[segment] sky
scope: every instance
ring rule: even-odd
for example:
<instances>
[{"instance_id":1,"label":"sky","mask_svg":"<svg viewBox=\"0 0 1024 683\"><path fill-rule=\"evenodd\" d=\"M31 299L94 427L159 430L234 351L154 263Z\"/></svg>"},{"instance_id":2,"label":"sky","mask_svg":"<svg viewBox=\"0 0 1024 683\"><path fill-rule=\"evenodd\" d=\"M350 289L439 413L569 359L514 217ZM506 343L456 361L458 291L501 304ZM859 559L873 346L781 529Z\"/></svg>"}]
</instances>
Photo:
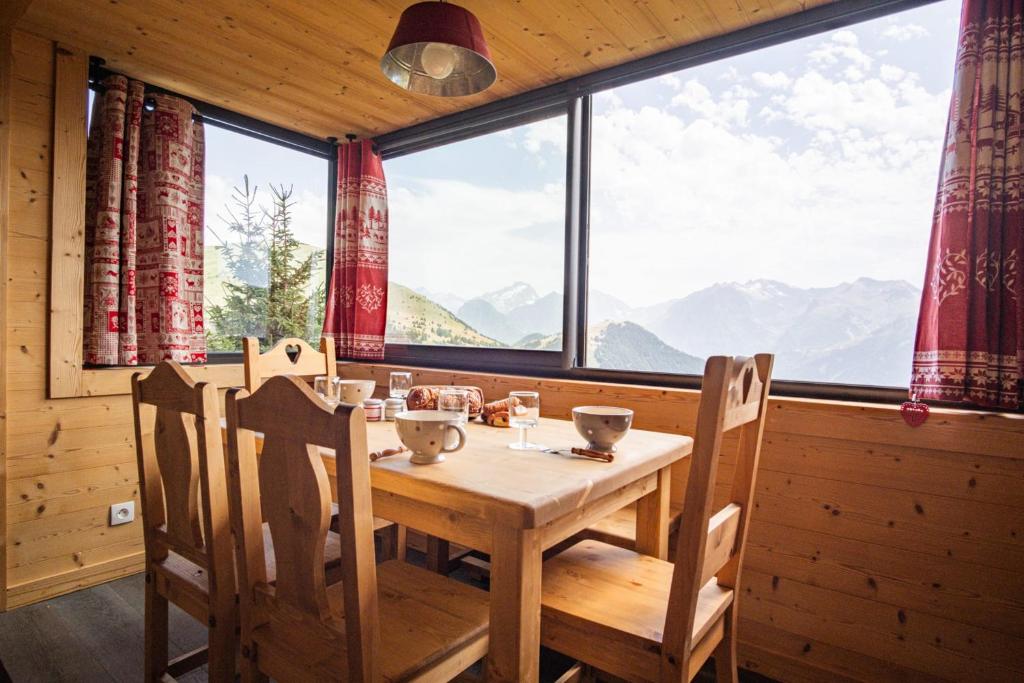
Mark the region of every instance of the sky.
<instances>
[{"instance_id":1,"label":"sky","mask_svg":"<svg viewBox=\"0 0 1024 683\"><path fill-rule=\"evenodd\" d=\"M903 280L921 286L950 91L960 2L946 1L596 94L594 102L591 207L590 285L638 307L682 296L718 282L771 278L799 286L829 286L861 277ZM562 290L566 119L560 117L385 161L390 213L390 276L402 284L468 298L521 280L542 293ZM267 183L295 185L295 230L302 242L326 244L326 161L208 125L206 225L223 236L222 209L245 172L261 189L261 199L268 204Z\"/></svg>"},{"instance_id":2,"label":"sky","mask_svg":"<svg viewBox=\"0 0 1024 683\"><path fill-rule=\"evenodd\" d=\"M771 278L799 286L829 286L863 277L922 282L939 161L949 102L960 3L946 1L600 93L595 98L593 125L590 284L637 307L685 295L718 282ZM406 285L456 293L466 298L522 279L542 293L561 290L564 217L565 117L558 118L385 162L390 206L391 278Z\"/></svg>"},{"instance_id":3,"label":"sky","mask_svg":"<svg viewBox=\"0 0 1024 683\"><path fill-rule=\"evenodd\" d=\"M249 177L250 186L256 185L257 204L270 209L272 205L272 196L269 191L270 186L284 185L293 189L292 227L298 240L322 248L326 246L327 230L327 160L207 124L205 128L206 156L206 175L204 220L207 227L207 247L219 244L218 238L226 240L230 237L225 227L228 216L225 207L235 208L232 198L233 189L242 187L245 174Z\"/></svg>"}]
</instances>

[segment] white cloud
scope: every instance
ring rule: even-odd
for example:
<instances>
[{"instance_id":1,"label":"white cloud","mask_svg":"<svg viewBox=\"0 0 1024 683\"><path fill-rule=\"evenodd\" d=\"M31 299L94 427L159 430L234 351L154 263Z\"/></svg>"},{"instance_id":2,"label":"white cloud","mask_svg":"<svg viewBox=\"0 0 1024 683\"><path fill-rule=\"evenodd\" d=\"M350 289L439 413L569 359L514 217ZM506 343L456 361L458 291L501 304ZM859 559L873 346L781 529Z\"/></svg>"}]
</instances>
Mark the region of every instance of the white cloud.
<instances>
[{"instance_id":1,"label":"white cloud","mask_svg":"<svg viewBox=\"0 0 1024 683\"><path fill-rule=\"evenodd\" d=\"M900 67L888 64L884 64L880 66L879 72L882 79L889 82L902 80L906 74L906 71Z\"/></svg>"},{"instance_id":2,"label":"white cloud","mask_svg":"<svg viewBox=\"0 0 1024 683\"><path fill-rule=\"evenodd\" d=\"M685 107L709 120L714 121L721 125L728 125L746 126L749 107L749 101L741 96L736 97L732 91L718 101L712 98L710 90L696 79L690 79L684 83L681 89L671 100L671 105L675 107ZM740 96L745 92L754 92L742 86L733 86L733 88L740 88L739 92Z\"/></svg>"},{"instance_id":3,"label":"white cloud","mask_svg":"<svg viewBox=\"0 0 1024 683\"><path fill-rule=\"evenodd\" d=\"M789 86L792 80L788 75L781 71L777 71L769 73L759 71L752 74L752 79L757 86L768 89L783 89Z\"/></svg>"},{"instance_id":4,"label":"white cloud","mask_svg":"<svg viewBox=\"0 0 1024 683\"><path fill-rule=\"evenodd\" d=\"M786 84L791 92L766 97L772 104L758 107L757 121L795 125L783 139L760 128L736 126L732 85L715 91L694 78L683 83L672 104L686 107L696 118L674 116L671 109L621 107L595 115L592 164L591 285L638 305L660 301L720 281L774 278L800 286L822 286L863 276L920 281L929 230L936 172L949 92L927 92L915 74L883 70L889 81L863 73L860 81L849 80L847 52L833 52L835 64L831 70L810 70L788 82L771 74L751 79L755 85ZM848 35L829 42L846 50L854 45ZM748 107L759 99L742 100Z\"/></svg>"},{"instance_id":5,"label":"white cloud","mask_svg":"<svg viewBox=\"0 0 1024 683\"><path fill-rule=\"evenodd\" d=\"M525 148L532 153L537 154L543 151L546 145L550 145L557 150L564 153L567 146L567 134L565 120L560 117L540 121L529 124L523 129L524 143Z\"/></svg>"},{"instance_id":6,"label":"white cloud","mask_svg":"<svg viewBox=\"0 0 1024 683\"><path fill-rule=\"evenodd\" d=\"M621 98L616 94L614 90L607 90L596 93L594 96L595 104L614 107L622 106L623 102Z\"/></svg>"},{"instance_id":7,"label":"white cloud","mask_svg":"<svg viewBox=\"0 0 1024 683\"><path fill-rule=\"evenodd\" d=\"M843 70L843 74L846 79L852 81L860 81L865 77L865 73L859 68L855 66L848 66Z\"/></svg>"},{"instance_id":8,"label":"white cloud","mask_svg":"<svg viewBox=\"0 0 1024 683\"><path fill-rule=\"evenodd\" d=\"M397 175L389 181L390 241L402 247L391 250L389 268L399 282L413 286L426 286L437 291L451 291L470 296L518 281L529 280L541 293L562 288L562 250L564 205L564 186L554 184L531 190L511 190L458 180L415 180Z\"/></svg>"},{"instance_id":9,"label":"white cloud","mask_svg":"<svg viewBox=\"0 0 1024 683\"><path fill-rule=\"evenodd\" d=\"M895 130L910 136L943 129L949 97L948 91L932 94L927 92L912 78L906 77L894 86L874 77L858 82L835 81L816 71L811 71L795 80L790 97L785 100L785 108L792 121L811 129L825 128L839 131L851 128L861 128L868 132L878 133Z\"/></svg>"},{"instance_id":10,"label":"white cloud","mask_svg":"<svg viewBox=\"0 0 1024 683\"><path fill-rule=\"evenodd\" d=\"M682 84L682 82L678 75L674 74L668 74L658 77L658 82L662 83L675 90L678 90Z\"/></svg>"},{"instance_id":11,"label":"white cloud","mask_svg":"<svg viewBox=\"0 0 1024 683\"><path fill-rule=\"evenodd\" d=\"M827 41L818 44L808 55L812 63L819 66L832 66L844 61L865 71L871 69L873 59L859 48L859 40L856 34L849 30L842 30L831 35Z\"/></svg>"},{"instance_id":12,"label":"white cloud","mask_svg":"<svg viewBox=\"0 0 1024 683\"><path fill-rule=\"evenodd\" d=\"M907 24L894 24L887 27L882 31L882 36L899 42L903 42L930 35L929 31L925 27L918 24L909 23Z\"/></svg>"}]
</instances>

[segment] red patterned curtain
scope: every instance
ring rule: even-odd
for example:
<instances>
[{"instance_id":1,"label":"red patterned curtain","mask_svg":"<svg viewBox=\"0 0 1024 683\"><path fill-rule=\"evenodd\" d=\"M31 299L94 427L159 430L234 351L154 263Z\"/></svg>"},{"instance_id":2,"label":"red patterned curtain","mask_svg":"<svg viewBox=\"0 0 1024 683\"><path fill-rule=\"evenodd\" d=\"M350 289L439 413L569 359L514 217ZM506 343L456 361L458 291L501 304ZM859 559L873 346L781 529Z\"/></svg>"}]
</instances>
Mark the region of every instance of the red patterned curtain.
<instances>
[{"instance_id":1,"label":"red patterned curtain","mask_svg":"<svg viewBox=\"0 0 1024 683\"><path fill-rule=\"evenodd\" d=\"M168 358L185 364L206 362L203 305L203 177L204 161L203 124L192 119L195 111L190 103L170 96L144 93L143 84L114 74L103 81L103 91L95 97L89 134L87 172L84 361L94 365L124 365L155 364Z\"/></svg>"},{"instance_id":2,"label":"red patterned curtain","mask_svg":"<svg viewBox=\"0 0 1024 683\"><path fill-rule=\"evenodd\" d=\"M388 281L388 215L386 185L381 158L374 150L371 140L347 143L339 147L337 200L332 273L326 308L324 335L334 339L338 358L383 359Z\"/></svg>"},{"instance_id":3,"label":"red patterned curtain","mask_svg":"<svg viewBox=\"0 0 1024 683\"><path fill-rule=\"evenodd\" d=\"M1024 36L1021 29L1024 0L964 0L956 69L914 355L911 391L920 397L1009 409L1023 408L1021 377L1024 373L1024 282L1021 260L1024 255L1024 216L1021 205L1022 163L1021 134L1021 100L1024 89Z\"/></svg>"}]
</instances>

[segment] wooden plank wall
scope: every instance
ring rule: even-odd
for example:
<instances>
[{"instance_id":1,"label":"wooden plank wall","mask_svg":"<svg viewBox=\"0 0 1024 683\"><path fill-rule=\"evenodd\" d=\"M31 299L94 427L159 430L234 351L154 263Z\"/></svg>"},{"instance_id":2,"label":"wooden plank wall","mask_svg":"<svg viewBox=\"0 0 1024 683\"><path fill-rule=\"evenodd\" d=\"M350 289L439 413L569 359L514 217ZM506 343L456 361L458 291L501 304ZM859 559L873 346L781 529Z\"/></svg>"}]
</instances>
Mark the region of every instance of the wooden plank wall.
<instances>
[{"instance_id":1,"label":"wooden plank wall","mask_svg":"<svg viewBox=\"0 0 1024 683\"><path fill-rule=\"evenodd\" d=\"M903 423L896 407L793 399L771 399L750 533L741 606L741 665L781 680L814 681L1024 680L1024 415L1002 415L935 409L926 425L914 430ZM694 430L698 392L405 368L414 372L418 383L480 385L489 399L502 398L513 389L539 389L544 415L566 418L574 405L597 403L634 407L637 427L688 434ZM343 364L341 376L372 378L386 388L390 366ZM722 474L731 473L728 445L724 448Z\"/></svg>"},{"instance_id":2,"label":"wooden plank wall","mask_svg":"<svg viewBox=\"0 0 1024 683\"><path fill-rule=\"evenodd\" d=\"M5 305L7 369L4 377L8 402L6 447L7 495L7 598L10 608L140 569L142 541L137 523L112 528L107 525L109 504L138 498L130 416L129 396L51 401L46 399L49 235L50 231L55 45L50 41L15 31L13 45L13 88L10 207L6 263L10 279Z\"/></svg>"},{"instance_id":3,"label":"wooden plank wall","mask_svg":"<svg viewBox=\"0 0 1024 683\"><path fill-rule=\"evenodd\" d=\"M12 86L13 68L12 43L13 38L9 23L0 24L0 612L6 608L6 577L6 465L7 398L5 381L7 364L6 342L7 334L6 316L7 308L7 240L9 220L9 203L11 135Z\"/></svg>"},{"instance_id":4,"label":"wooden plank wall","mask_svg":"<svg viewBox=\"0 0 1024 683\"><path fill-rule=\"evenodd\" d=\"M751 532L742 609L742 664L782 680L1021 680L1024 671L1024 416L936 410L927 424L915 430L904 425L893 407L773 398ZM9 280L0 320L6 315L3 381L7 397L6 490L6 597L11 608L140 569L142 544L138 524L107 527L108 505L138 497L128 396L46 399L47 305L52 162L54 43L19 31L13 41L12 114L10 122L10 222L0 239ZM547 415L567 416L572 405L596 402L634 406L638 426L680 433L692 432L698 398L696 392L417 370L419 381L479 384L491 398L504 396L509 389L540 385ZM374 377L386 386L387 367L348 365L342 374Z\"/></svg>"}]
</instances>

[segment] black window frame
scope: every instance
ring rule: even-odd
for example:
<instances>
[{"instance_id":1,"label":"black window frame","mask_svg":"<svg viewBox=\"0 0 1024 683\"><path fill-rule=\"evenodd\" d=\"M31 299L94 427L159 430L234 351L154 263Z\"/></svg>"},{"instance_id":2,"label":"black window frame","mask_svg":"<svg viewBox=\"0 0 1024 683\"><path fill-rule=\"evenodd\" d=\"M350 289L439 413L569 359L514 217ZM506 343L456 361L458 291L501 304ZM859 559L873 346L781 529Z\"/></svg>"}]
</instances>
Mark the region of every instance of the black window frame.
<instances>
[{"instance_id":1,"label":"black window frame","mask_svg":"<svg viewBox=\"0 0 1024 683\"><path fill-rule=\"evenodd\" d=\"M934 0L841 0L558 83L376 137L384 161L559 115L568 116L567 137L563 338L562 352L405 344L386 344L384 362L389 364L654 386L700 389L701 376L586 367L586 344L590 187L590 153L592 96L606 90L735 56L938 2ZM846 401L889 402L906 399L908 388L773 379L773 395Z\"/></svg>"},{"instance_id":2,"label":"black window frame","mask_svg":"<svg viewBox=\"0 0 1024 683\"><path fill-rule=\"evenodd\" d=\"M327 238L325 251L326 287L330 287L333 260L336 204L337 198L337 169L338 147L336 138L318 138L259 120L143 81L146 93L164 94L186 100L196 108L196 118L206 124L328 161L327 184L327 213L326 222ZM88 88L99 93L103 89L102 82L107 76L121 73L106 68L104 59L93 55L90 59ZM208 352L206 365L243 363L243 351L229 351Z\"/></svg>"}]
</instances>

